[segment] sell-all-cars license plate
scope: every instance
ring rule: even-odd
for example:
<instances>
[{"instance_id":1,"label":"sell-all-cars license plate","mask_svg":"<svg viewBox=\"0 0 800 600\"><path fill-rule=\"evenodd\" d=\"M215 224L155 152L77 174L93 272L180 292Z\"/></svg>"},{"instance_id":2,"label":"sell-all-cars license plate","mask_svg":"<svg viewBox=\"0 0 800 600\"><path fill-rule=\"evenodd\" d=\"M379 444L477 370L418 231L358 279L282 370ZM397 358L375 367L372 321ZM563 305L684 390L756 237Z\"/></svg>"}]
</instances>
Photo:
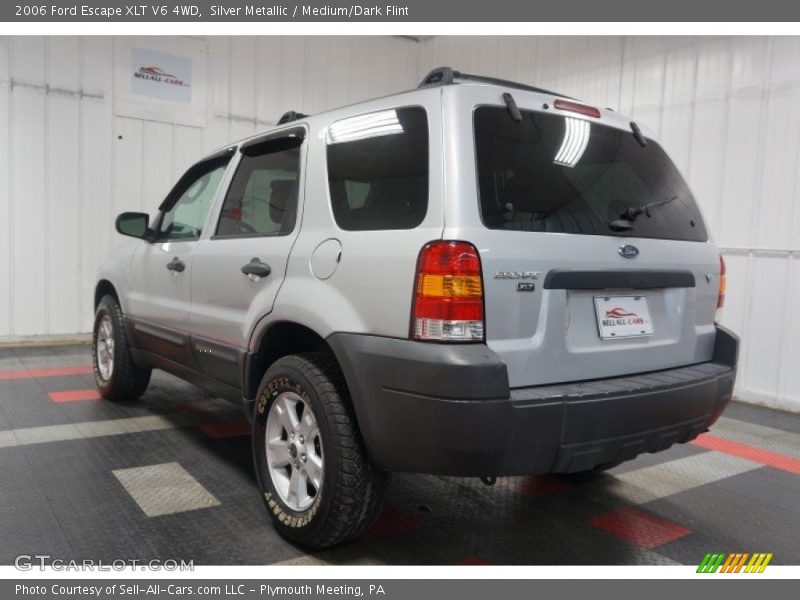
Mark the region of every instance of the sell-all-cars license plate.
<instances>
[{"instance_id":1,"label":"sell-all-cars license plate","mask_svg":"<svg viewBox=\"0 0 800 600\"><path fill-rule=\"evenodd\" d=\"M653 325L645 296L594 296L599 333L602 340L649 336L653 334Z\"/></svg>"}]
</instances>

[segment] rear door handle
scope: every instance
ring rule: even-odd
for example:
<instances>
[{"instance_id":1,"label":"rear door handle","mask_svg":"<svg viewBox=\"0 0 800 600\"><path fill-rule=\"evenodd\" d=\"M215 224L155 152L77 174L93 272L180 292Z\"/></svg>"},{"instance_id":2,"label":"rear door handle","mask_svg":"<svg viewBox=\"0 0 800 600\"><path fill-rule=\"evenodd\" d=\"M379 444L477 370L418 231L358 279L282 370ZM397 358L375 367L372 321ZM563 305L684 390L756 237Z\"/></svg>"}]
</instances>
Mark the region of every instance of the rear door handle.
<instances>
[{"instance_id":1,"label":"rear door handle","mask_svg":"<svg viewBox=\"0 0 800 600\"><path fill-rule=\"evenodd\" d=\"M246 264L241 267L241 271L243 274L248 276L263 277L270 275L271 271L271 267L267 264L262 262L259 258L256 257Z\"/></svg>"},{"instance_id":2,"label":"rear door handle","mask_svg":"<svg viewBox=\"0 0 800 600\"><path fill-rule=\"evenodd\" d=\"M166 266L168 270L176 272L183 272L185 269L185 263L177 257L174 257Z\"/></svg>"}]
</instances>

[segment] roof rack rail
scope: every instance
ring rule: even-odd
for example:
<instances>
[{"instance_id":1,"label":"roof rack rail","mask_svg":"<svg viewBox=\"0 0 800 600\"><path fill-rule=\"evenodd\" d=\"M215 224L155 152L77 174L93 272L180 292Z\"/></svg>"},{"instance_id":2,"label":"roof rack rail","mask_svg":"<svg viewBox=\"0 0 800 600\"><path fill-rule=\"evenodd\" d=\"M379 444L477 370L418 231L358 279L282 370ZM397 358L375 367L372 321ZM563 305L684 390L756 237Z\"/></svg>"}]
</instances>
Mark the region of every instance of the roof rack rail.
<instances>
[{"instance_id":1,"label":"roof rack rail","mask_svg":"<svg viewBox=\"0 0 800 600\"><path fill-rule=\"evenodd\" d=\"M277 124L283 124L299 120L308 116L310 116L299 112L289 110L280 117Z\"/></svg>"},{"instance_id":2,"label":"roof rack rail","mask_svg":"<svg viewBox=\"0 0 800 600\"><path fill-rule=\"evenodd\" d=\"M422 88L443 85L453 85L457 80L468 81L472 81L490 84L557 96L570 99L574 98L553 91L499 78L464 73L445 66L434 69L428 73L417 88Z\"/></svg>"}]
</instances>

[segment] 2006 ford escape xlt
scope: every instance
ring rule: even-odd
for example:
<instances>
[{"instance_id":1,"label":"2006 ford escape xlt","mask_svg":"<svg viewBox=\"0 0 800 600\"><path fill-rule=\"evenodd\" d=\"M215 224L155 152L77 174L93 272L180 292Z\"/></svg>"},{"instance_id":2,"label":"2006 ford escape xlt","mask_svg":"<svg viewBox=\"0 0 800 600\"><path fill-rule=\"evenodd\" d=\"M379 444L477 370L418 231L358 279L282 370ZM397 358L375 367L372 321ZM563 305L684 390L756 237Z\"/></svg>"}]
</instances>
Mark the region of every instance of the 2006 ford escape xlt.
<instances>
[{"instance_id":1,"label":"2006 ford escape xlt","mask_svg":"<svg viewBox=\"0 0 800 600\"><path fill-rule=\"evenodd\" d=\"M370 525L381 505L390 470L490 478L503 475L591 472L694 438L714 423L732 395L739 339L714 322L725 293L725 268L685 180L653 137L630 119L542 89L440 68L428 75L418 89L311 116L290 112L270 131L224 148L192 166L165 199L152 223L145 213L124 213L117 218L117 231L131 237L113 252L98 279L93 351L97 386L110 401L136 398L146 391L152 368L160 368L243 404L253 423L253 451L260 491L277 530L293 541L319 548L352 539Z\"/></svg>"}]
</instances>

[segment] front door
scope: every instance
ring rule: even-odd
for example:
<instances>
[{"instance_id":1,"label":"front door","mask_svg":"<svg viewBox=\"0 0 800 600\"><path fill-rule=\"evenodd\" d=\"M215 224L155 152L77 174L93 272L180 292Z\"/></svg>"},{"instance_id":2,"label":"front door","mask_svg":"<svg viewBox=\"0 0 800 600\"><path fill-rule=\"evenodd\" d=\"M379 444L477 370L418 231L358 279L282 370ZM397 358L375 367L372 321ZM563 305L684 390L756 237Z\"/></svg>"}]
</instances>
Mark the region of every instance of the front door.
<instances>
[{"instance_id":1,"label":"front door","mask_svg":"<svg viewBox=\"0 0 800 600\"><path fill-rule=\"evenodd\" d=\"M192 301L190 321L197 361L206 374L233 385L239 385L239 358L247 349L252 325L258 318L271 311L276 296L285 275L288 257L299 228L297 215L301 190L300 169L304 146L302 129L294 129L250 142L242 146L240 159L221 207L219 217L210 236L200 241L192 259L191 297Z\"/></svg>"},{"instance_id":2,"label":"front door","mask_svg":"<svg viewBox=\"0 0 800 600\"><path fill-rule=\"evenodd\" d=\"M131 282L127 312L132 321L132 329L136 346L184 364L192 363L188 335L192 258L229 159L230 154L211 158L192 167L181 179L164 202L155 223L156 235L153 243L143 242L132 258L130 277Z\"/></svg>"}]
</instances>

